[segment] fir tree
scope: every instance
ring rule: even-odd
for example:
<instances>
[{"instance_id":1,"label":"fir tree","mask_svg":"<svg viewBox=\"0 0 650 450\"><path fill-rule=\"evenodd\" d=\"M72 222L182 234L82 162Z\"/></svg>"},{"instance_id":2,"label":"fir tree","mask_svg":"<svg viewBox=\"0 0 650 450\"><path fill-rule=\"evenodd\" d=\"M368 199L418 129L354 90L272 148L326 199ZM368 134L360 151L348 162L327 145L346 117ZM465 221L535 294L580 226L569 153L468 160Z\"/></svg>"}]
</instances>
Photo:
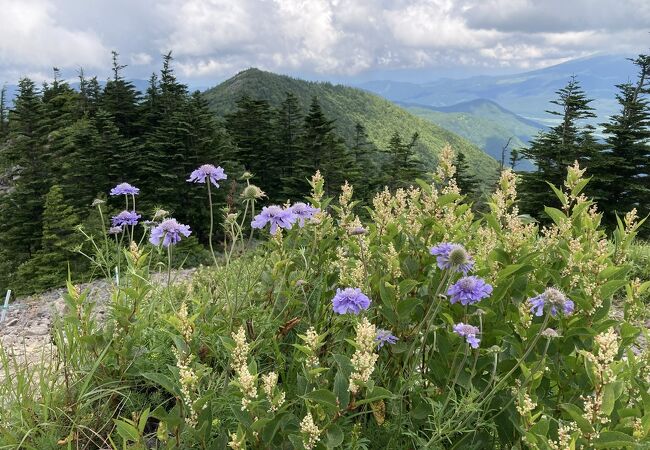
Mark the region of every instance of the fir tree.
<instances>
[{"instance_id":1,"label":"fir tree","mask_svg":"<svg viewBox=\"0 0 650 450\"><path fill-rule=\"evenodd\" d=\"M389 146L387 151L389 158L384 170L385 176L385 184L392 188L410 186L415 184L415 180L423 174L423 169L415 151L419 136L417 132L413 134L411 138L408 142L404 142L399 132L395 131L389 142Z\"/></svg>"},{"instance_id":2,"label":"fir tree","mask_svg":"<svg viewBox=\"0 0 650 450\"><path fill-rule=\"evenodd\" d=\"M296 180L299 184L301 190L295 195L305 195L308 191L308 179L312 176L316 169L320 170L325 180L325 189L326 195L333 195L347 179L352 179L357 175L348 169L354 166L354 161L340 137L336 136L334 121L327 118L324 113L317 98L313 96L309 111L304 121L304 130L302 151L298 161L296 173Z\"/></svg>"},{"instance_id":3,"label":"fir tree","mask_svg":"<svg viewBox=\"0 0 650 450\"><path fill-rule=\"evenodd\" d=\"M278 121L277 128L278 136L277 140L279 153L281 155L283 164L281 164L282 170L281 176L282 184L282 196L288 198L294 198L299 188L295 182L296 178L295 168L301 151L303 114L297 97L293 94L288 92L279 109L277 120Z\"/></svg>"},{"instance_id":4,"label":"fir tree","mask_svg":"<svg viewBox=\"0 0 650 450\"><path fill-rule=\"evenodd\" d=\"M72 262L69 268L76 273L74 260L76 255L75 250L80 240L74 228L80 223L71 206L65 203L61 186L54 185L49 191L45 199L41 240L41 248L25 263L18 267L16 291L20 293L28 293L42 290L49 287L63 284L68 274L68 263Z\"/></svg>"},{"instance_id":5,"label":"fir tree","mask_svg":"<svg viewBox=\"0 0 650 450\"><path fill-rule=\"evenodd\" d=\"M474 175L464 154L465 153L459 151L456 155L455 161L456 173L456 180L457 184L460 189L462 194L466 195L467 198L475 201L478 195L479 183Z\"/></svg>"},{"instance_id":6,"label":"fir tree","mask_svg":"<svg viewBox=\"0 0 650 450\"><path fill-rule=\"evenodd\" d=\"M616 227L616 213L620 216L636 207L640 217L650 213L647 200L650 194L650 124L650 103L648 97L650 82L650 56L641 55L632 61L638 67L639 71L636 82L617 85L619 92L616 97L620 107L620 112L610 118L607 123L602 124L606 139L606 143L599 156L595 170L593 184L596 191L595 196L607 224Z\"/></svg>"},{"instance_id":7,"label":"fir tree","mask_svg":"<svg viewBox=\"0 0 650 450\"><path fill-rule=\"evenodd\" d=\"M558 98L550 102L558 106L561 111L546 111L560 118L560 123L546 132L542 132L531 142L529 147L522 150L522 154L536 164L536 171L523 173L521 189L522 208L525 212L536 214L544 210L544 206L557 206L557 199L546 183L561 186L566 176L567 167L577 161L583 166L590 166L598 151L598 145L593 136L593 126L584 123L585 120L595 117L590 102L576 78L572 77L565 87L557 91Z\"/></svg>"}]
</instances>

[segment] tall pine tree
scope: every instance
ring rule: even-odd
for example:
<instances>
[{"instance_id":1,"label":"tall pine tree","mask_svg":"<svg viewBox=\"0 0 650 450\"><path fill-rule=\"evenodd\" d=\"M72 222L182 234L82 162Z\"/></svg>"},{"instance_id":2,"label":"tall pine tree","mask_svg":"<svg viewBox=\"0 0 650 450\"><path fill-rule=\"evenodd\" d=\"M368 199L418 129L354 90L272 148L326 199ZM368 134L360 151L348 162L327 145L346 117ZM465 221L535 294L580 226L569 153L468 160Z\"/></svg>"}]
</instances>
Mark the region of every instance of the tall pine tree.
<instances>
[{"instance_id":1,"label":"tall pine tree","mask_svg":"<svg viewBox=\"0 0 650 450\"><path fill-rule=\"evenodd\" d=\"M521 197L522 209L526 212L538 216L544 210L544 206L557 206L557 200L546 182L551 183L557 186L561 186L566 176L567 167L577 161L583 166L589 167L597 155L599 147L593 136L594 127L585 123L585 120L595 117L591 103L576 78L572 77L565 87L557 91L558 98L550 102L559 107L559 111L546 111L560 119L560 123L547 131L541 133L530 143L529 147L522 150L523 155L534 162L536 166L536 171L522 173Z\"/></svg>"},{"instance_id":2,"label":"tall pine tree","mask_svg":"<svg viewBox=\"0 0 650 450\"><path fill-rule=\"evenodd\" d=\"M602 124L606 142L598 158L593 185L595 189L595 196L600 208L603 212L605 222L612 227L616 225L615 214L622 215L636 207L641 217L650 213L648 199L650 195L650 125L650 102L648 97L650 82L650 55L641 55L632 61L639 69L636 83L626 83L618 85L619 92L616 97L620 107L620 112L610 118L607 123Z\"/></svg>"}]
</instances>

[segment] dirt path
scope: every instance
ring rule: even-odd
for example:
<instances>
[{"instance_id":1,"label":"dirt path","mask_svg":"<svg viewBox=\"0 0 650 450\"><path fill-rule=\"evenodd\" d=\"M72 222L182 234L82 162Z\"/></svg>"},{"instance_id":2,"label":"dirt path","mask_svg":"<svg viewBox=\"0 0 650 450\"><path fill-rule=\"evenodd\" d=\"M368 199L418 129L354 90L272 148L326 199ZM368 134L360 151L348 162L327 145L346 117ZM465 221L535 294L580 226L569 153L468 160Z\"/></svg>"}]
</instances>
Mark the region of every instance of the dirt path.
<instances>
[{"instance_id":1,"label":"dirt path","mask_svg":"<svg viewBox=\"0 0 650 450\"><path fill-rule=\"evenodd\" d=\"M15 357L18 362L30 364L41 362L43 355L50 355L53 350L50 331L54 318L63 313L65 309L65 302L62 295L66 292L66 288L59 288L35 295L19 298L11 304L4 320L0 325L0 345L8 355ZM80 286L82 290L90 289L89 299L96 302L95 312L100 321L106 315L107 303L110 298L110 284L105 280L97 280ZM177 282L182 282L191 277L196 269L178 271L173 277ZM153 282L163 282L158 274L152 276ZM0 379L4 376L3 371L0 366Z\"/></svg>"}]
</instances>

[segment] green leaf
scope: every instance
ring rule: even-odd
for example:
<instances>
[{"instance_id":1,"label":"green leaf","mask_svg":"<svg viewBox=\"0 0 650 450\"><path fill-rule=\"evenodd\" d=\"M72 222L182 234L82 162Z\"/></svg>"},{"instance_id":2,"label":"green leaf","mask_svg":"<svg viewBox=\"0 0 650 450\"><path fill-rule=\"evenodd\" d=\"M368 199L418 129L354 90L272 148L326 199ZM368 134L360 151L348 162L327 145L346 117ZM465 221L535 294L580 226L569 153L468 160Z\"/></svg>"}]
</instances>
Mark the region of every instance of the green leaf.
<instances>
[{"instance_id":1,"label":"green leaf","mask_svg":"<svg viewBox=\"0 0 650 450\"><path fill-rule=\"evenodd\" d=\"M305 398L313 401L325 406L331 406L338 409L337 396L332 392L326 389L320 389L309 392L305 396Z\"/></svg>"},{"instance_id":2,"label":"green leaf","mask_svg":"<svg viewBox=\"0 0 650 450\"><path fill-rule=\"evenodd\" d=\"M121 419L114 419L114 420L118 434L124 439L128 441L138 442L140 438L140 434L135 426Z\"/></svg>"},{"instance_id":3,"label":"green leaf","mask_svg":"<svg viewBox=\"0 0 650 450\"><path fill-rule=\"evenodd\" d=\"M340 446L343 442L344 438L344 434L341 428L337 424L333 424L333 425L329 427L326 434L326 438L325 445L329 448L334 448Z\"/></svg>"},{"instance_id":4,"label":"green leaf","mask_svg":"<svg viewBox=\"0 0 650 450\"><path fill-rule=\"evenodd\" d=\"M399 283L399 291L402 295L406 295L410 293L414 288L418 286L419 282L419 281L411 279L407 279L402 281Z\"/></svg>"},{"instance_id":5,"label":"green leaf","mask_svg":"<svg viewBox=\"0 0 650 450\"><path fill-rule=\"evenodd\" d=\"M617 448L631 448L636 447L636 444L634 438L624 433L616 431L603 431L598 438L593 441L594 448L612 449Z\"/></svg>"},{"instance_id":6,"label":"green leaf","mask_svg":"<svg viewBox=\"0 0 650 450\"><path fill-rule=\"evenodd\" d=\"M604 386L603 394L603 398L602 409L603 413L608 416L612 413L616 400L619 398L623 391L623 381L615 381Z\"/></svg>"},{"instance_id":7,"label":"green leaf","mask_svg":"<svg viewBox=\"0 0 650 450\"><path fill-rule=\"evenodd\" d=\"M386 389L381 387L374 387L367 395L367 397L361 400L356 403L358 406L369 403L376 402L376 401L392 397L392 393Z\"/></svg>"},{"instance_id":8,"label":"green leaf","mask_svg":"<svg viewBox=\"0 0 650 450\"><path fill-rule=\"evenodd\" d=\"M614 293L627 284L627 280L623 279L614 279L616 280L611 280L605 283L601 288L601 297L604 299L608 299L612 297Z\"/></svg>"},{"instance_id":9,"label":"green leaf","mask_svg":"<svg viewBox=\"0 0 650 450\"><path fill-rule=\"evenodd\" d=\"M401 321L404 322L408 321L411 313L415 307L419 305L421 301L419 298L414 297L410 297L400 301L397 305L397 312Z\"/></svg>"},{"instance_id":10,"label":"green leaf","mask_svg":"<svg viewBox=\"0 0 650 450\"><path fill-rule=\"evenodd\" d=\"M159 373L150 372L148 373L143 373L142 376L157 384L165 389L169 393L176 396L180 395L180 391L175 384L170 378L163 374Z\"/></svg>"},{"instance_id":11,"label":"green leaf","mask_svg":"<svg viewBox=\"0 0 650 450\"><path fill-rule=\"evenodd\" d=\"M347 376L343 373L343 370L339 369L336 374L334 381L334 393L339 402L341 410L348 407L350 397L349 386L349 380Z\"/></svg>"},{"instance_id":12,"label":"green leaf","mask_svg":"<svg viewBox=\"0 0 650 450\"><path fill-rule=\"evenodd\" d=\"M574 420L583 433L587 433L590 434L594 432L592 427L588 420L583 417L583 411L575 405L568 403L560 405L562 409L568 413L570 417Z\"/></svg>"},{"instance_id":13,"label":"green leaf","mask_svg":"<svg viewBox=\"0 0 650 450\"><path fill-rule=\"evenodd\" d=\"M549 207L545 207L544 209L546 214L551 218L556 225L560 225L565 219L566 221L566 216L563 212L556 208Z\"/></svg>"}]
</instances>

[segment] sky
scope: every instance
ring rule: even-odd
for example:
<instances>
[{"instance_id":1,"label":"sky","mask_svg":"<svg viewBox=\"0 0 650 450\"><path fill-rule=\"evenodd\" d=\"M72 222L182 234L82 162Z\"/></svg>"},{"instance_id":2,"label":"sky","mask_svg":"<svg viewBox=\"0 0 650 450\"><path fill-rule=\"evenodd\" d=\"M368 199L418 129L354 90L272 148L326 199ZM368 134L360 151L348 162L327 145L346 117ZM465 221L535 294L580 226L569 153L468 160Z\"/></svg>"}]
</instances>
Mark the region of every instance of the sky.
<instances>
[{"instance_id":1,"label":"sky","mask_svg":"<svg viewBox=\"0 0 650 450\"><path fill-rule=\"evenodd\" d=\"M50 79L54 65L61 69L65 77L74 77L79 68L104 80L110 74L111 50L119 51L126 78L146 78L160 67L161 54L172 51L178 77L190 85L209 86L251 66L310 79L349 80L416 78L431 79L435 77L522 72L600 53L634 55L650 48L650 1L646 0L110 0L0 0L0 82L14 83L23 75L38 80Z\"/></svg>"}]
</instances>

